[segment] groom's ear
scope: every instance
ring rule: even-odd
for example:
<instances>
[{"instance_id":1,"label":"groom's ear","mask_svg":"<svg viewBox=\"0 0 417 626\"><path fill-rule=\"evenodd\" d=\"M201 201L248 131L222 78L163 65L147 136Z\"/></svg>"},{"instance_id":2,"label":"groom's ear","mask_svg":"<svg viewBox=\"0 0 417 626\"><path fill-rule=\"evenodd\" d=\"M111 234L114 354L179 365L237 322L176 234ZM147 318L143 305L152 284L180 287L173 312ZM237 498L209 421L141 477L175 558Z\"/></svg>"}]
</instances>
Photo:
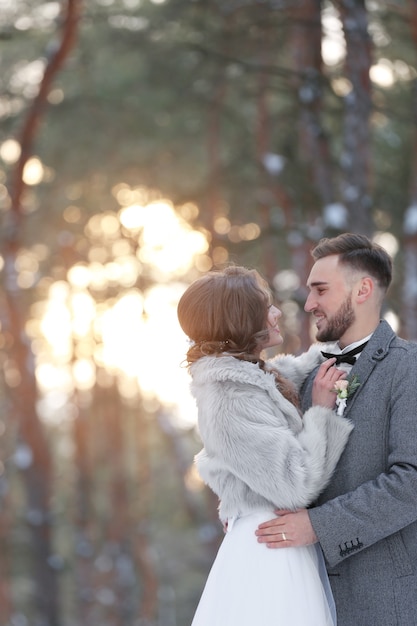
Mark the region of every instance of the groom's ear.
<instances>
[{"instance_id":1,"label":"groom's ear","mask_svg":"<svg viewBox=\"0 0 417 626\"><path fill-rule=\"evenodd\" d=\"M361 279L361 280L357 288L356 295L357 302L360 303L364 302L373 294L375 286L374 285L374 281L369 277L365 277Z\"/></svg>"}]
</instances>

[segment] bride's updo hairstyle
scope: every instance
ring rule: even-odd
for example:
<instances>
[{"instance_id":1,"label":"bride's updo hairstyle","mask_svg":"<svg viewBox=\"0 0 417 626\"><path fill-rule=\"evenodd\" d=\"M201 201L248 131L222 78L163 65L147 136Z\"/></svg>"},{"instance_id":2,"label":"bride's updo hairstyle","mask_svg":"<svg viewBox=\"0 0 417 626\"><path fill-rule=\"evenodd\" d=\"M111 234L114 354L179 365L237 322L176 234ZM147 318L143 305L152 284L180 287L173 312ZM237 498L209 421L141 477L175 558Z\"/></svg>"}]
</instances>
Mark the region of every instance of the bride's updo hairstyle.
<instances>
[{"instance_id":1,"label":"bride's updo hairstyle","mask_svg":"<svg viewBox=\"0 0 417 626\"><path fill-rule=\"evenodd\" d=\"M271 301L271 295L267 283L256 271L237 266L232 266L220 271L209 272L195 281L186 289L179 302L177 311L180 325L193 344L187 352L187 362L191 363L204 356L227 353L240 358L259 361L259 353L268 337L267 323L268 307Z\"/></svg>"},{"instance_id":2,"label":"bride's updo hairstyle","mask_svg":"<svg viewBox=\"0 0 417 626\"><path fill-rule=\"evenodd\" d=\"M192 344L187 353L187 361L189 365L202 357L212 355L219 356L226 355L256 363L265 371L265 362L260 358L259 354L269 337L267 326L268 309L271 303L271 293L267 283L256 271L237 266L232 266L220 271L210 272L195 281L186 289L179 302L177 312L180 325ZM277 371L273 371L278 389L294 406L299 407L299 398L294 386Z\"/></svg>"}]
</instances>

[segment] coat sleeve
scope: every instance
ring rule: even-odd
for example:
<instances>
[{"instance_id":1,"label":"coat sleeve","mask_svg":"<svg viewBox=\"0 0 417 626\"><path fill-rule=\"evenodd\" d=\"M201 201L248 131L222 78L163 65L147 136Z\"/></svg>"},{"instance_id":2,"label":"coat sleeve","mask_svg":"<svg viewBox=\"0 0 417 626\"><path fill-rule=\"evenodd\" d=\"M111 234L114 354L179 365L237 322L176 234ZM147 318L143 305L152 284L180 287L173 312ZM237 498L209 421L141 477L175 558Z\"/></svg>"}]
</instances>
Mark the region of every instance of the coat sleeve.
<instances>
[{"instance_id":1,"label":"coat sleeve","mask_svg":"<svg viewBox=\"0 0 417 626\"><path fill-rule=\"evenodd\" d=\"M268 361L269 367L276 369L285 377L292 381L299 390L310 372L316 368L325 360L321 353L324 345L318 344L313 344L307 351L298 356L290 355L280 355Z\"/></svg>"},{"instance_id":2,"label":"coat sleeve","mask_svg":"<svg viewBox=\"0 0 417 626\"><path fill-rule=\"evenodd\" d=\"M371 479L367 480L352 490L309 510L310 519L323 549L327 561L332 568L343 560L405 528L417 520L417 457L416 434L417 421L416 417L417 397L417 355L415 351L410 355L398 360L395 369L390 367L390 378L385 378L386 396L380 403L375 399L375 410L380 412L382 421L382 413L388 410L389 417L384 446L385 462L386 468ZM362 404L369 407L371 401L360 400ZM374 444L369 449L369 456L373 453ZM368 385L376 384L368 380ZM361 415L362 419L366 419L366 415ZM366 468L366 459L362 462Z\"/></svg>"},{"instance_id":3,"label":"coat sleeve","mask_svg":"<svg viewBox=\"0 0 417 626\"><path fill-rule=\"evenodd\" d=\"M332 410L322 407L311 407L304 416L302 429L297 435L289 428L284 415L279 413L275 404L268 396L247 385L236 388L227 396L219 394L217 410L210 412L210 419L204 421L204 414L199 424L206 451L198 464L201 476L221 498L226 476L231 474L247 485L249 489L281 508L296 508L308 505L317 497L329 480L348 439L352 426L348 420L337 417Z\"/></svg>"}]
</instances>

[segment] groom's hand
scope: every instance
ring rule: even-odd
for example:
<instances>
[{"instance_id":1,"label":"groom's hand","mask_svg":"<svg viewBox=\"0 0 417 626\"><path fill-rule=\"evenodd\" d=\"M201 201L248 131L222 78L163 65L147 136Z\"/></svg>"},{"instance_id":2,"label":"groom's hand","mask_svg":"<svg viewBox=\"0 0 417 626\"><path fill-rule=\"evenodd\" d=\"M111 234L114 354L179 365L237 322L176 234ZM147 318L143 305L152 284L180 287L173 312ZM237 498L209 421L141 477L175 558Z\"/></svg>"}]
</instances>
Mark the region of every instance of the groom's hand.
<instances>
[{"instance_id":1,"label":"groom's hand","mask_svg":"<svg viewBox=\"0 0 417 626\"><path fill-rule=\"evenodd\" d=\"M280 510L274 511L279 517L263 523L259 525L255 533L260 543L266 543L267 547L272 548L276 548L291 547L309 545L317 542L318 539L311 524L306 508L296 511Z\"/></svg>"}]
</instances>

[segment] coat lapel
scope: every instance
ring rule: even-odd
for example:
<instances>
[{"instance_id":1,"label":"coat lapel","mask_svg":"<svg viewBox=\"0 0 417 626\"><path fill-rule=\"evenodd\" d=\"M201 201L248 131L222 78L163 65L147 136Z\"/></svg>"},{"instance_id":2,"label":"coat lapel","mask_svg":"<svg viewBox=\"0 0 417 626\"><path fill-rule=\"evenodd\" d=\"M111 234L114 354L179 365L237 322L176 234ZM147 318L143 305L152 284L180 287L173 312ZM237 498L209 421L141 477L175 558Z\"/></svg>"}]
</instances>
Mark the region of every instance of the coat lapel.
<instances>
[{"instance_id":1,"label":"coat lapel","mask_svg":"<svg viewBox=\"0 0 417 626\"><path fill-rule=\"evenodd\" d=\"M343 415L347 417L350 411L357 401L366 385L367 381L377 364L385 358L388 353L390 344L395 337L394 332L387 322L381 321L368 343L352 368L348 378L352 379L355 375L360 385L351 397L347 401L346 408Z\"/></svg>"}]
</instances>

